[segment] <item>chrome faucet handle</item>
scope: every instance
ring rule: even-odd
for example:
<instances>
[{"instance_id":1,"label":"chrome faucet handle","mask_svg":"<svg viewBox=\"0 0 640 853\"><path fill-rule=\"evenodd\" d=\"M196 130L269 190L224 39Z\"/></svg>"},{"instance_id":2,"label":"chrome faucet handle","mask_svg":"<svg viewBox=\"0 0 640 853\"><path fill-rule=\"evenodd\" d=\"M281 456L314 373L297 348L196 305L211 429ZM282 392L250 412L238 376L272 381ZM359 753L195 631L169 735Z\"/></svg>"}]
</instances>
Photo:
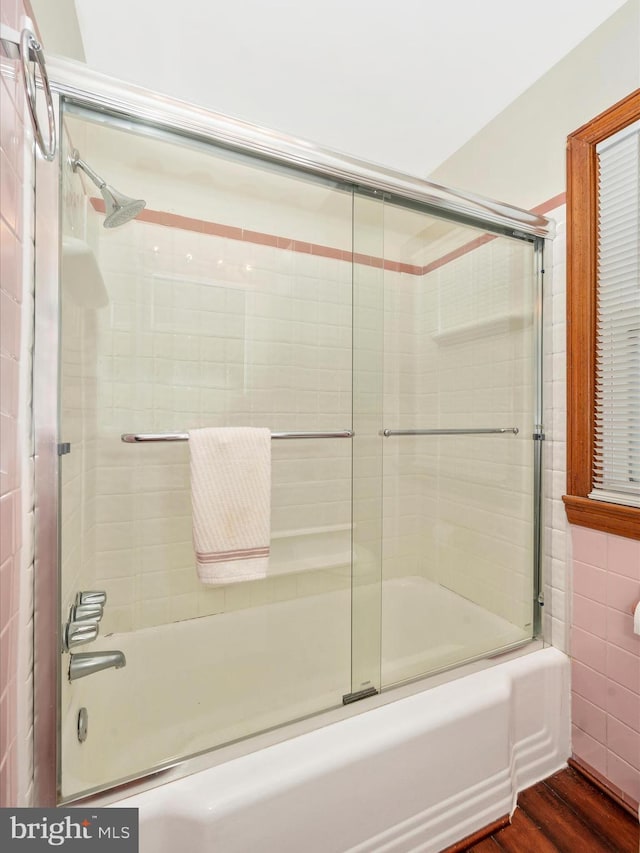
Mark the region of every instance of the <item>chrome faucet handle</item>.
<instances>
[{"instance_id":1,"label":"chrome faucet handle","mask_svg":"<svg viewBox=\"0 0 640 853\"><path fill-rule=\"evenodd\" d=\"M102 618L104 614L103 608L101 604L76 604L71 607L70 616L70 622L81 622L88 621L99 622Z\"/></svg>"},{"instance_id":2,"label":"chrome faucet handle","mask_svg":"<svg viewBox=\"0 0 640 853\"><path fill-rule=\"evenodd\" d=\"M76 646L91 642L97 638L99 631L99 627L97 622L72 622L67 623L64 627L64 635L63 637L65 650L68 651Z\"/></svg>"},{"instance_id":3,"label":"chrome faucet handle","mask_svg":"<svg viewBox=\"0 0 640 853\"><path fill-rule=\"evenodd\" d=\"M82 591L77 593L75 605L98 604L104 607L107 600L107 595L105 591Z\"/></svg>"}]
</instances>

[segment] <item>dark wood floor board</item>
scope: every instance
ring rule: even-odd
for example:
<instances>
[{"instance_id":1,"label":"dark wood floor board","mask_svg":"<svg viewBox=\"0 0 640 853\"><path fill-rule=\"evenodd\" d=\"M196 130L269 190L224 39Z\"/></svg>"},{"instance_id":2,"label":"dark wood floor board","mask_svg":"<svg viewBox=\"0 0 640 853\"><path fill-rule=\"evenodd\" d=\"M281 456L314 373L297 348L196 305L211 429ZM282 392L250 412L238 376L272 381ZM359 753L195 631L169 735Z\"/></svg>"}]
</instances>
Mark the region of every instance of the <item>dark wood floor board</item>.
<instances>
[{"instance_id":1,"label":"dark wood floor board","mask_svg":"<svg viewBox=\"0 0 640 853\"><path fill-rule=\"evenodd\" d=\"M559 853L640 853L640 826L635 818L587 778L571 768L567 768L518 794L518 804L509 825L501 827L499 821L442 852L447 853Z\"/></svg>"},{"instance_id":2,"label":"dark wood floor board","mask_svg":"<svg viewBox=\"0 0 640 853\"><path fill-rule=\"evenodd\" d=\"M469 853L500 853L500 849L496 842L493 839L493 837L489 837L469 848L468 849Z\"/></svg>"},{"instance_id":3,"label":"dark wood floor board","mask_svg":"<svg viewBox=\"0 0 640 853\"><path fill-rule=\"evenodd\" d=\"M616 853L638 853L640 841L640 826L629 814L616 803L592 785L581 775L569 768L553 775L545 780L545 784L579 816L581 820L595 832L614 846Z\"/></svg>"},{"instance_id":4,"label":"dark wood floor board","mask_svg":"<svg viewBox=\"0 0 640 853\"><path fill-rule=\"evenodd\" d=\"M544 833L553 843L560 853L608 853L619 853L614 846L596 834L548 787L542 782L520 793L518 797L518 804L525 813Z\"/></svg>"},{"instance_id":5,"label":"dark wood floor board","mask_svg":"<svg viewBox=\"0 0 640 853\"><path fill-rule=\"evenodd\" d=\"M619 806L631 816L635 823L638 819L640 812L640 804L632 799L623 795L621 791L611 787L603 778L593 774L596 772L574 758L568 758L568 764L569 768L575 771L589 783L610 798Z\"/></svg>"},{"instance_id":6,"label":"dark wood floor board","mask_svg":"<svg viewBox=\"0 0 640 853\"><path fill-rule=\"evenodd\" d=\"M507 853L557 853L558 849L552 841L547 838L543 830L538 827L523 811L520 807L517 807L512 817L511 825L497 833L493 837L501 851L507 851Z\"/></svg>"},{"instance_id":7,"label":"dark wood floor board","mask_svg":"<svg viewBox=\"0 0 640 853\"><path fill-rule=\"evenodd\" d=\"M507 814L488 825L441 851L441 853L465 853L470 850L475 850L477 846L486 839L494 836L497 832L510 824L510 816ZM494 845L488 848L492 853L498 853L498 848Z\"/></svg>"}]
</instances>

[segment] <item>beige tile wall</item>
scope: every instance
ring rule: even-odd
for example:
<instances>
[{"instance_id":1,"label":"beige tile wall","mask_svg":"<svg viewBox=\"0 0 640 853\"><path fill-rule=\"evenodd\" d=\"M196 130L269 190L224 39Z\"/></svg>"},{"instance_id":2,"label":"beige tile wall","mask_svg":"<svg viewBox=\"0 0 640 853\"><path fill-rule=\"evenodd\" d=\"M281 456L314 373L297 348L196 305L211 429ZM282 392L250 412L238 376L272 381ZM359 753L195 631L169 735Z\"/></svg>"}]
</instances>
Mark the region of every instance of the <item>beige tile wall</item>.
<instances>
[{"instance_id":1,"label":"beige tile wall","mask_svg":"<svg viewBox=\"0 0 640 853\"><path fill-rule=\"evenodd\" d=\"M70 430L83 428L85 445L62 459L71 483L76 481L82 458L95 479L95 500L85 475L87 515L82 537L70 527L67 540L63 529L63 554L70 563L80 565L74 550L92 534L89 526L95 517L95 584L106 588L110 599L102 631L125 630L233 609L347 583L348 573L313 572L220 590L200 585L194 572L188 482L188 450L186 445L124 445L119 438L122 432L170 432L208 425L264 425L274 430L339 430L351 424L351 270L345 262L309 256L292 257L284 251L135 221L116 232L100 234L99 257L110 298L109 307L84 314L84 343L79 359L86 371L76 388L77 363L66 363L65 412ZM286 531L344 532L345 564L349 559L350 489L351 462L348 441L284 442L273 442L273 572L287 571ZM96 420L95 441L88 427L75 424L74 403L87 404L87 420ZM313 535L308 538L311 554L319 547ZM86 331L94 313L95 337ZM98 354L90 370L94 345Z\"/></svg>"},{"instance_id":2,"label":"beige tile wall","mask_svg":"<svg viewBox=\"0 0 640 853\"><path fill-rule=\"evenodd\" d=\"M437 482L432 475L424 496L435 513L436 568L425 562L423 569L449 588L523 627L531 624L531 589L533 526L532 502L533 358L533 246L501 238L490 241L427 275L426 279L438 290L437 329L423 338L426 388L437 391L437 405L430 405L431 425L455 428L518 427L519 435L443 437L436 440ZM424 462L433 469L433 457Z\"/></svg>"},{"instance_id":3,"label":"beige tile wall","mask_svg":"<svg viewBox=\"0 0 640 853\"><path fill-rule=\"evenodd\" d=\"M423 276L352 264L348 261L138 220L111 231L101 228L101 215L71 199L69 207L94 246L109 294L109 306L94 312L74 310L67 321L75 336L66 347L69 428L78 447L62 461L70 500L76 500L80 483L85 493L81 513L69 513L62 555L70 564L68 594L90 577L110 595L103 631L124 630L198 616L347 584L348 570L313 570L313 560L322 563L323 544L342 536L348 562L352 471L350 442L273 442L273 579L226 589L206 588L197 581L193 567L186 445L122 445L121 432L169 432L207 425L256 425L278 430L340 429L351 424L353 392L360 434L370 435L366 443L354 442L360 480L355 539L361 554L382 554L385 577L423 574L520 623L528 619L522 587L529 593L530 528L531 326L521 295L532 266L522 267L523 244L495 239ZM176 215L213 217L226 225L308 240L354 252L381 257L393 245L394 261L419 266L453 247L450 229L395 208L382 221L379 204L358 196L353 236L349 195L320 186L299 185L247 170L246 164L208 162L216 192L193 182L203 169L202 154L180 150L172 167L163 166L150 184L145 171L112 154L122 135L73 120L70 129L83 157L118 186L146 197L150 207ZM380 427L510 425L525 424L519 439L385 439L380 466ZM358 345L367 355L356 367L357 386L352 388L352 324L356 319ZM384 469L384 527L380 529L380 489L374 485ZM305 572L293 573L292 552L307 554ZM78 404L86 408L87 424L74 423ZM245 176L239 193L230 192L236 174ZM357 285L357 314L352 311L353 280ZM243 198L249 182L256 198Z\"/></svg>"},{"instance_id":4,"label":"beige tile wall","mask_svg":"<svg viewBox=\"0 0 640 853\"><path fill-rule=\"evenodd\" d=\"M322 541L330 531L344 531L345 564L348 560L351 488L351 447L340 442L273 442L273 579L221 590L200 585L193 570L187 448L184 444L131 446L119 442L120 432L170 432L206 425L267 425L273 430L341 429L351 423L351 264L137 221L113 232L99 231L97 251L110 296L109 307L85 314L68 347L69 428L74 428L74 400L86 408L82 451L64 458L71 500L83 475L86 494L83 522L70 513L64 557L110 593L103 630L125 630L203 615L345 585L349 572L322 571ZM531 296L525 297L533 264L522 245L497 239L423 277L384 271L384 426L521 426L520 438L384 440L384 577L423 574L523 625L528 618L530 561ZM287 543L291 531L312 531L305 541L319 568L295 575ZM371 278L372 307L359 306L360 342L379 348L381 340L374 309L381 285ZM379 374L360 375L360 392L380 383ZM95 567L91 566L92 535L95 539ZM73 352L83 334L82 353Z\"/></svg>"}]
</instances>

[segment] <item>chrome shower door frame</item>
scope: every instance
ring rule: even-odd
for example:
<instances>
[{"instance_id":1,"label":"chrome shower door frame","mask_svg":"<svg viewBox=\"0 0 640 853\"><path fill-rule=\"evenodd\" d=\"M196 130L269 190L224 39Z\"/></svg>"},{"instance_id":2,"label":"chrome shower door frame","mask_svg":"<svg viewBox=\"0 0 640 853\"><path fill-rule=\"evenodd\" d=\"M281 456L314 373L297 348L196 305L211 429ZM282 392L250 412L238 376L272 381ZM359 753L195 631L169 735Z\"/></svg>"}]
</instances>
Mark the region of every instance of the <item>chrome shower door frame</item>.
<instances>
[{"instance_id":1,"label":"chrome shower door frame","mask_svg":"<svg viewBox=\"0 0 640 853\"><path fill-rule=\"evenodd\" d=\"M34 604L33 671L34 708L33 721L34 783L33 803L41 807L56 806L58 799L60 741L59 700L61 665L59 503L59 367L57 355L59 347L60 213L60 144L51 162L37 156L35 174L35 285L32 399L34 439L34 520ZM58 93L53 93L53 105L60 134L62 100Z\"/></svg>"},{"instance_id":2,"label":"chrome shower door frame","mask_svg":"<svg viewBox=\"0 0 640 853\"><path fill-rule=\"evenodd\" d=\"M133 120L195 140L234 149L271 162L346 182L380 195L386 194L425 206L452 219L496 232L529 239L535 243L537 263L536 405L537 423L542 425L542 246L554 233L554 223L540 215L408 176L339 154L301 140L258 127L118 81L65 60L52 59L48 67L60 135L62 102L66 101L121 121ZM57 153L52 164L38 158L36 168L36 271L35 340L33 371L33 399L35 442L35 550L34 681L34 802L41 807L56 805L59 797L60 752L60 723L58 716L61 669L59 501L58 351L59 345L60 217L61 154ZM536 527L534 550L534 600L540 605L541 565L542 450L541 441L535 441L534 499ZM538 606L535 625L541 625Z\"/></svg>"}]
</instances>

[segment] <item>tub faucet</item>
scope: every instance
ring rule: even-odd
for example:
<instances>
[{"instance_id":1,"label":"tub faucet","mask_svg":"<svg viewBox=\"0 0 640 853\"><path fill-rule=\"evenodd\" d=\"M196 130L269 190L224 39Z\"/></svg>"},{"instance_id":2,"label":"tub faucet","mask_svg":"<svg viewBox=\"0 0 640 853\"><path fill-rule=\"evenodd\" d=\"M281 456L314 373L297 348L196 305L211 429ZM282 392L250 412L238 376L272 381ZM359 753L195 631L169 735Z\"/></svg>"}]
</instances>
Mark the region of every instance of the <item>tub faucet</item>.
<instances>
[{"instance_id":1,"label":"tub faucet","mask_svg":"<svg viewBox=\"0 0 640 853\"><path fill-rule=\"evenodd\" d=\"M103 652L79 653L70 655L69 679L72 681L105 669L112 668L120 668L126 666L126 658L122 651L105 651Z\"/></svg>"}]
</instances>

